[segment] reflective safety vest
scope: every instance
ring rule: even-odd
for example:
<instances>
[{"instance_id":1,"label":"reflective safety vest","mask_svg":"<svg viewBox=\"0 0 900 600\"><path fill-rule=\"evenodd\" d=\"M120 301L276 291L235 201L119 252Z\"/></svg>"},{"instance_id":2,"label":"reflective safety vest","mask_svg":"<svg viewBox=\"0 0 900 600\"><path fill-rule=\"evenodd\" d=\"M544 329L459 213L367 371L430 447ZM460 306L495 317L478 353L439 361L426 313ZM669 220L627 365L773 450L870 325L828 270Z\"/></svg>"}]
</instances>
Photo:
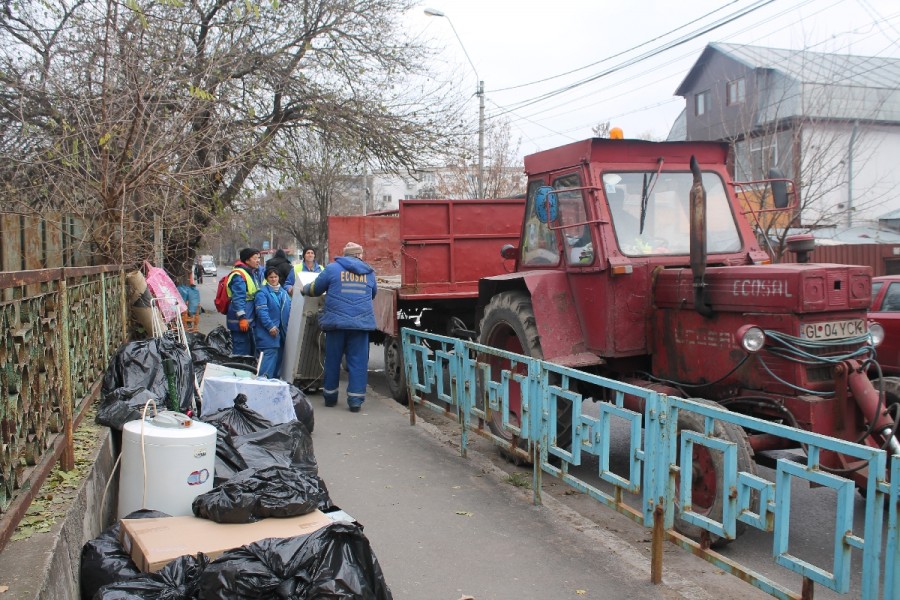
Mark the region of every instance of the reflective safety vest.
<instances>
[{"instance_id":1,"label":"reflective safety vest","mask_svg":"<svg viewBox=\"0 0 900 600\"><path fill-rule=\"evenodd\" d=\"M254 279L244 269L236 268L228 275L226 282L226 288L229 299L232 295L230 285L231 281L236 274L239 274L243 276L247 289L247 300L251 301L255 298L258 288Z\"/></svg>"}]
</instances>

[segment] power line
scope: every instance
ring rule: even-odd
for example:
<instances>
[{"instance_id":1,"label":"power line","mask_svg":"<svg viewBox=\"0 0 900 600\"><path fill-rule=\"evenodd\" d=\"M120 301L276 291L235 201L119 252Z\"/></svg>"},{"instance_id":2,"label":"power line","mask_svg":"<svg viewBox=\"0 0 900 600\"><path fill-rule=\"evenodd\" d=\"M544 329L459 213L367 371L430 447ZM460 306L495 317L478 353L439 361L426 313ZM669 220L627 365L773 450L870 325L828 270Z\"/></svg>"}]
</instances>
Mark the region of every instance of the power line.
<instances>
[{"instance_id":1,"label":"power line","mask_svg":"<svg viewBox=\"0 0 900 600\"><path fill-rule=\"evenodd\" d=\"M705 19L723 10L727 7L740 1L741 0L732 0L732 1L672 30L637 45L584 66L562 73L550 76L539 80L498 89L488 90L489 92L494 94L511 90L519 89L553 80L593 67L624 55L664 38L678 31Z\"/></svg>"},{"instance_id":2,"label":"power line","mask_svg":"<svg viewBox=\"0 0 900 600\"><path fill-rule=\"evenodd\" d=\"M571 106L572 100L564 104L556 105L534 112L529 115L522 115L516 112L510 107L506 107L503 111L490 115L489 118L494 118L507 113L513 114L517 119L524 119L533 124L538 124L530 118L543 113L565 107L571 112ZM811 0L806 1L795 5L782 11L774 16L766 19L767 22L778 22L778 18L793 12L806 5L810 4ZM647 70L642 73L637 75L638 78L661 69L667 65L682 59L693 53L693 51L663 64ZM759 27L761 23L753 23L753 24L730 35L724 38L726 40ZM618 114L613 118L617 118L631 114L635 114L654 107L654 104L637 109ZM840 1L823 6L818 4L819 9L812 14L818 14L826 11L841 3ZM877 15L880 18L872 25L878 25L884 23L890 26L890 20L893 16L887 18ZM568 132L581 128L590 126L598 122L598 119L592 119L590 123L566 130ZM793 21L774 31L780 31L790 28L800 21ZM614 83L611 87L633 82L635 78L629 79L631 80ZM659 103L659 105L666 105L678 99L673 98L670 100ZM573 100L588 97L592 94L587 93ZM660 82L665 78L646 84L642 87ZM627 94L634 93L635 89L624 93ZM574 110L580 110L589 106L584 106ZM552 129L542 126L549 131L553 131ZM603 89L608 92L609 87ZM851 30L852 33L859 30ZM770 30L767 34L773 33ZM591 104L595 105L596 101ZM493 103L499 107L500 105Z\"/></svg>"},{"instance_id":3,"label":"power line","mask_svg":"<svg viewBox=\"0 0 900 600\"><path fill-rule=\"evenodd\" d=\"M774 2L774 0L759 0L752 5L729 15L688 35L681 37L631 59L625 61L580 81L562 87L533 98L516 103L508 108L508 112L529 106L556 96L606 76L653 57L671 49L679 46L708 33ZM492 116L496 117L505 113L501 112Z\"/></svg>"},{"instance_id":4,"label":"power line","mask_svg":"<svg viewBox=\"0 0 900 600\"><path fill-rule=\"evenodd\" d=\"M669 65L674 64L695 54L696 50L689 50L681 55L643 71L634 76L607 86L604 91L623 84L630 83L646 75L662 70ZM568 107L571 102L584 98L592 97L596 92L588 92L564 104L555 105L533 112L527 116L532 117L559 108ZM814 0L804 0L804 1L778 13L765 21L777 21L778 18L788 14L812 2ZM758 27L760 23L754 23L723 38L727 40ZM671 77L671 73L667 73L666 76L622 94L626 95L652 84L658 83L667 78ZM833 4L824 7L813 14L817 14L845 1L839 0ZM796 24L796 20L776 30L776 32L788 29ZM493 118L502 114L502 113L488 115L487 118ZM571 113L571 108L567 111ZM596 100L593 104L597 104Z\"/></svg>"}]
</instances>

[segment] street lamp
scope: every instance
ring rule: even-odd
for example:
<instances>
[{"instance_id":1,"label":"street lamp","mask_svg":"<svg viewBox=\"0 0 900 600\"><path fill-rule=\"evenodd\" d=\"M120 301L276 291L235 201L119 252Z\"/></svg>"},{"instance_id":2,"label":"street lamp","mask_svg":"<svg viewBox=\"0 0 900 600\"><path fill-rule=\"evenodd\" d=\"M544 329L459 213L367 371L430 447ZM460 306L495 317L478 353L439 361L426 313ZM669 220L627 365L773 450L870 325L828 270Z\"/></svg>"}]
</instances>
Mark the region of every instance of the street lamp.
<instances>
[{"instance_id":1,"label":"street lamp","mask_svg":"<svg viewBox=\"0 0 900 600\"><path fill-rule=\"evenodd\" d=\"M477 192L478 198L484 198L484 188L483 184L484 166L484 84L478 75L477 70L467 51L450 18L443 12L439 10L431 8L425 8L424 13L428 16L441 17L446 18L464 53L478 80L478 84L476 90L476 95L479 99L479 140L478 161L477 184Z\"/></svg>"}]
</instances>

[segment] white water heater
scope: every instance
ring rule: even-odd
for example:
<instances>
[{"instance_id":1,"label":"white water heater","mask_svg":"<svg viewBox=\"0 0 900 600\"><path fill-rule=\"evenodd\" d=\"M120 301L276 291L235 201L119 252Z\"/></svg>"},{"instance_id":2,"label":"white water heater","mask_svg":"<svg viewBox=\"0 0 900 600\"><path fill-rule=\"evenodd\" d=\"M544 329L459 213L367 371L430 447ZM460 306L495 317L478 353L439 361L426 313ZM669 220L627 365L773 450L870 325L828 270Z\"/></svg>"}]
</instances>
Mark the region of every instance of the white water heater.
<instances>
[{"instance_id":1,"label":"white water heater","mask_svg":"<svg viewBox=\"0 0 900 600\"><path fill-rule=\"evenodd\" d=\"M127 422L123 428L119 491L118 515L120 519L137 510L144 508L161 511L173 516L192 515L192 502L197 496L212 490L214 477L216 442L216 428L211 425L190 419L179 413L164 411L151 418Z\"/></svg>"}]
</instances>

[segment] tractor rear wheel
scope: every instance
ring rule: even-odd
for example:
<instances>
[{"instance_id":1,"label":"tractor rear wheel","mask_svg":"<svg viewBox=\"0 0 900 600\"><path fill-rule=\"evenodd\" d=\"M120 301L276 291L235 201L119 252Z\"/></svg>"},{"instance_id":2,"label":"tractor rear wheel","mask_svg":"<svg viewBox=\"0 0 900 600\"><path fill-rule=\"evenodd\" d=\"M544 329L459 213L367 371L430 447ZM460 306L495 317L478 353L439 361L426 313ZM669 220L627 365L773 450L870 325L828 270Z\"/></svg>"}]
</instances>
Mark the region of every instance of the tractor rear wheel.
<instances>
[{"instance_id":1,"label":"tractor rear wheel","mask_svg":"<svg viewBox=\"0 0 900 600\"><path fill-rule=\"evenodd\" d=\"M723 486L724 464L724 455L717 451L711 451L705 447L695 444L692 453L691 491L692 511L715 521L721 521L728 492ZM734 424L716 420L713 433L714 437L733 442L737 448L737 470L756 474L756 468L747 436L742 427ZM702 415L679 410L677 428L679 436L683 430L704 432L705 419ZM676 514L675 529L680 533L697 541L701 538L702 528L678 518ZM710 534L711 547L721 547L733 541ZM744 533L748 527L745 523L738 521L736 525L735 539ZM694 398L690 400L716 406L720 405L708 400ZM680 477L676 477L676 499L680 483ZM677 450L680 454L680 438ZM679 457L678 464L683 463Z\"/></svg>"},{"instance_id":2,"label":"tractor rear wheel","mask_svg":"<svg viewBox=\"0 0 900 600\"><path fill-rule=\"evenodd\" d=\"M494 296L487 306L481 323L479 340L481 344L538 359L544 359L531 298L523 291L507 291ZM561 400L557 417L556 445L567 449L571 447L572 431L572 405ZM520 428L522 415L521 393L518 383L509 386L509 407L508 422ZM493 411L487 424L494 435L511 443L514 436L502 427L503 415L498 411ZM479 359L490 364L491 381L499 381L501 370L510 370L510 360L496 356L487 356ZM516 372L523 375L528 371L526 365L519 363L516 367ZM527 449L525 441L520 441L519 446Z\"/></svg>"},{"instance_id":3,"label":"tractor rear wheel","mask_svg":"<svg viewBox=\"0 0 900 600\"><path fill-rule=\"evenodd\" d=\"M403 360L402 349L400 339L395 336L390 336L385 338L384 343L384 368L389 390L392 398L399 403L403 405L408 405L408 393L406 375Z\"/></svg>"}]
</instances>

